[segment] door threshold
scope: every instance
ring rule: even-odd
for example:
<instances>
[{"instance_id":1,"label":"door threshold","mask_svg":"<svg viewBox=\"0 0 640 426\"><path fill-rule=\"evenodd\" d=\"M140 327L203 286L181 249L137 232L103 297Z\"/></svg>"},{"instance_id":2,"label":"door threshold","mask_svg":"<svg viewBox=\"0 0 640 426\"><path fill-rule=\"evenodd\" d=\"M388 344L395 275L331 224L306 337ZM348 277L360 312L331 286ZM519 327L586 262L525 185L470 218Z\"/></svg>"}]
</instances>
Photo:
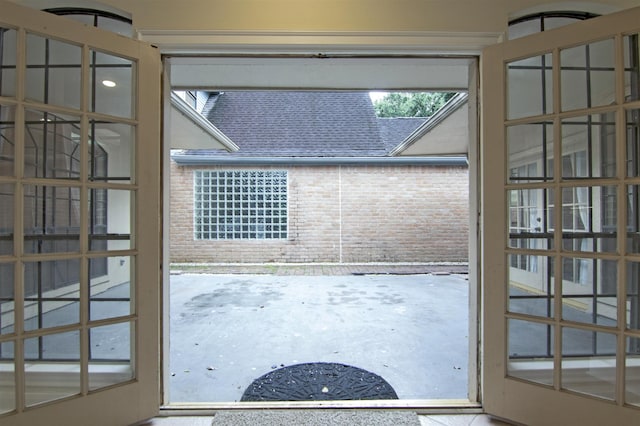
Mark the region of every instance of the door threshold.
<instances>
[{"instance_id":1,"label":"door threshold","mask_svg":"<svg viewBox=\"0 0 640 426\"><path fill-rule=\"evenodd\" d=\"M216 411L227 410L274 410L278 409L287 410L304 409L302 410L325 409L362 410L410 410L422 414L478 414L484 412L480 403L457 399L436 399L432 400L360 400L338 401L276 401L254 402L203 402L173 403L161 406L159 416L173 416L214 415Z\"/></svg>"}]
</instances>

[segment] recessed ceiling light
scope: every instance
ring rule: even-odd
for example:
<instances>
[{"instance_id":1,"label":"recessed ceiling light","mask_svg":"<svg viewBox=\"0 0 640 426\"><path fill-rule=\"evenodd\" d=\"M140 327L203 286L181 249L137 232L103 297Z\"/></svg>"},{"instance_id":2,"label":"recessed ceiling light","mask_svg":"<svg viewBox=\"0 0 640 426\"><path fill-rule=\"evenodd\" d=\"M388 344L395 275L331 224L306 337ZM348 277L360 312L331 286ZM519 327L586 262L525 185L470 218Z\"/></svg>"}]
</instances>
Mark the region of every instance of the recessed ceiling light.
<instances>
[{"instance_id":1,"label":"recessed ceiling light","mask_svg":"<svg viewBox=\"0 0 640 426\"><path fill-rule=\"evenodd\" d=\"M105 86L111 88L116 86L116 83L114 81L108 80L103 80L102 83Z\"/></svg>"}]
</instances>

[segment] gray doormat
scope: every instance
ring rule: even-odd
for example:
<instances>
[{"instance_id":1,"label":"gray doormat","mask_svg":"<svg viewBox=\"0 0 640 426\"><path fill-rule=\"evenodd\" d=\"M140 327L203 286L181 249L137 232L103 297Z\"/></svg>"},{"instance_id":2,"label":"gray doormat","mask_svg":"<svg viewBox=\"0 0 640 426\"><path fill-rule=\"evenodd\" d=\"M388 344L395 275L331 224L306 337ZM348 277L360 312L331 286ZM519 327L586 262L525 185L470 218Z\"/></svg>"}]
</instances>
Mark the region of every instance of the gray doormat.
<instances>
[{"instance_id":1,"label":"gray doormat","mask_svg":"<svg viewBox=\"0 0 640 426\"><path fill-rule=\"evenodd\" d=\"M415 412L384 410L342 410L325 409L321 410L265 410L221 411L216 412L211 426L234 426L245 425L278 426L294 425L301 426L420 426L420 420Z\"/></svg>"}]
</instances>

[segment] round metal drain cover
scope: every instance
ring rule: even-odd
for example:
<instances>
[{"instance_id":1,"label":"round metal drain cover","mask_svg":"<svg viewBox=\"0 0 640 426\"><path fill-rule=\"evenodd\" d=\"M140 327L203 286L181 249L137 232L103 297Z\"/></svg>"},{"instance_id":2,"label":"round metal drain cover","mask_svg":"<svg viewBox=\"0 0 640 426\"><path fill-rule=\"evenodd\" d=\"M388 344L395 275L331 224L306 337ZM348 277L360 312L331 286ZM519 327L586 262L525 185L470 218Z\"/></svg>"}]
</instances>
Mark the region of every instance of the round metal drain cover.
<instances>
[{"instance_id":1,"label":"round metal drain cover","mask_svg":"<svg viewBox=\"0 0 640 426\"><path fill-rule=\"evenodd\" d=\"M398 399L396 392L383 378L375 374L359 368L339 363L325 363L318 362L292 365L274 370L253 381L243 394L241 401L296 401L319 400L363 400L386 399Z\"/></svg>"}]
</instances>

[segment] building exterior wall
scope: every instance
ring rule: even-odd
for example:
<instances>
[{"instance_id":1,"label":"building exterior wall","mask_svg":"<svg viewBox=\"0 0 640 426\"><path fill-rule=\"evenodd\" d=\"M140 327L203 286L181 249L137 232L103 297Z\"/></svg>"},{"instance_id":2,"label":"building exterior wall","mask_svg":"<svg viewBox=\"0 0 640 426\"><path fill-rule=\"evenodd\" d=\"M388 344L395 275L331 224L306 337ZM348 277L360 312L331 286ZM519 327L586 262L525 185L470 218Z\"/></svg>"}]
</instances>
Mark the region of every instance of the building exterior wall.
<instances>
[{"instance_id":1,"label":"building exterior wall","mask_svg":"<svg viewBox=\"0 0 640 426\"><path fill-rule=\"evenodd\" d=\"M289 238L285 240L194 240L193 171L208 169L233 170L264 170L270 167L181 166L171 162L171 181L170 260L174 262L253 263L273 262L286 263L314 262L355 263L380 262L466 262L468 258L468 168L460 166L294 166L271 167L279 170L288 169L288 214Z\"/></svg>"}]
</instances>

